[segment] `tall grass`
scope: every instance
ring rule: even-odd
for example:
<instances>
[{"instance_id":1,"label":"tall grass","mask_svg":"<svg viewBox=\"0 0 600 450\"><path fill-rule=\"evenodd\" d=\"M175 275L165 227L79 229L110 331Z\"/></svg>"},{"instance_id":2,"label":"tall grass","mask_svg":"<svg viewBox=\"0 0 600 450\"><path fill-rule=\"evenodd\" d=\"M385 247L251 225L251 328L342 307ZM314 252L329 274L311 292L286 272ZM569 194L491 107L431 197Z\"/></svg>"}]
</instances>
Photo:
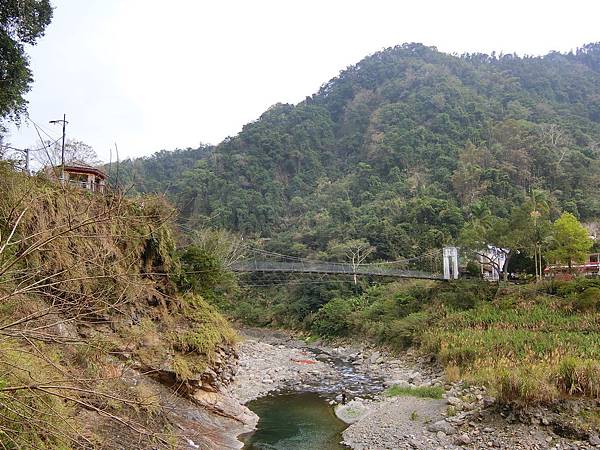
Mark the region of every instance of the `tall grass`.
<instances>
[{"instance_id":1,"label":"tall grass","mask_svg":"<svg viewBox=\"0 0 600 450\"><path fill-rule=\"evenodd\" d=\"M562 396L582 396L597 398L600 387L600 311L596 308L600 301L600 280L577 279L571 282L552 282L523 286L508 286L501 289L485 283L465 282L442 284L415 282L395 283L369 288L362 295L351 298L340 297L327 303L313 316L312 331L327 336L363 336L396 350L414 346L436 357L453 380L460 378L489 386L503 402L535 403L552 401Z\"/></svg>"},{"instance_id":2,"label":"tall grass","mask_svg":"<svg viewBox=\"0 0 600 450\"><path fill-rule=\"evenodd\" d=\"M504 402L537 403L549 402L565 395L579 395L598 399L600 388L600 313L588 305L594 304L597 292L593 288L594 281L576 280L570 284L561 282L559 286L551 283L534 286L505 288L494 301L480 302L471 309L464 311L447 311L442 320L423 332L421 347L424 351L435 354L441 363L475 382L483 383L495 390L500 400ZM585 308L576 306L580 298L585 298Z\"/></svg>"}]
</instances>

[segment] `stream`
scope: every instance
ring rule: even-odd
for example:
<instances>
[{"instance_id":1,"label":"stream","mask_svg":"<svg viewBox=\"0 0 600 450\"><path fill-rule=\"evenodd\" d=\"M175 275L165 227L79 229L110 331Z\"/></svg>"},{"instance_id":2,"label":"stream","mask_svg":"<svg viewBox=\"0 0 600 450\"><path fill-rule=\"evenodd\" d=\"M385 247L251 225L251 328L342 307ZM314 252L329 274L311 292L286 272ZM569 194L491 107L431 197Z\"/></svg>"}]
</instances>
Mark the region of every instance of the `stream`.
<instances>
[{"instance_id":1,"label":"stream","mask_svg":"<svg viewBox=\"0 0 600 450\"><path fill-rule=\"evenodd\" d=\"M336 450L346 448L339 443L342 439L341 434L347 425L336 417L330 402L334 400L341 401L341 393L345 392L348 400L358 396L365 398L371 397L382 390L383 382L358 371L349 359L332 355L318 348L305 348L315 360L321 361L334 367L337 374L335 378L327 377L323 378L317 377L298 385L295 389L271 394L249 402L247 406L260 417L256 430L242 438L245 449L261 450L265 449L284 450L292 449L305 450Z\"/></svg>"},{"instance_id":2,"label":"stream","mask_svg":"<svg viewBox=\"0 0 600 450\"><path fill-rule=\"evenodd\" d=\"M347 426L335 416L333 409L324 398L315 393L305 393L291 393L267 396L250 402L247 406L257 414L260 418L256 431L245 439L245 449L259 450L268 449L284 450L293 449L307 449L336 450L344 448L339 442L341 441L341 433Z\"/></svg>"},{"instance_id":3,"label":"stream","mask_svg":"<svg viewBox=\"0 0 600 450\"><path fill-rule=\"evenodd\" d=\"M238 437L246 449L303 450L339 450L345 447L340 442L352 448L408 448L433 449L488 448L576 450L591 448L587 442L577 442L556 434L551 426L543 425L544 421L551 423L553 412L544 407L536 409L522 421L500 412L485 387L468 385L460 382L446 383L440 368L432 364L428 358L407 354L399 358L365 347L325 347L311 346L280 331L274 330L244 329L245 340L239 346L238 371L229 391L234 398L252 411L254 431ZM439 386L445 389L445 398L423 398L411 396L381 396L381 391L392 383L406 388ZM348 426L336 417L332 404L341 403L343 392L350 405L339 413L349 421L358 420Z\"/></svg>"}]
</instances>

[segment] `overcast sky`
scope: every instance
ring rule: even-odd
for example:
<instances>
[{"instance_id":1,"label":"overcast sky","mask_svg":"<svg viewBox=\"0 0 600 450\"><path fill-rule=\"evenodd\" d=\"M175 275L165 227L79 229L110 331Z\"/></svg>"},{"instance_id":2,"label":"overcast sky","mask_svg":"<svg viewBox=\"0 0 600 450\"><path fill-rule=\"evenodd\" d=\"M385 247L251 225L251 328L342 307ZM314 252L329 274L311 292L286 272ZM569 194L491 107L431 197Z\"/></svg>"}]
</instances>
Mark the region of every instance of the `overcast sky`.
<instances>
[{"instance_id":1,"label":"overcast sky","mask_svg":"<svg viewBox=\"0 0 600 450\"><path fill-rule=\"evenodd\" d=\"M60 136L60 128L47 122L67 114L67 135L92 145L102 159L108 161L109 148L118 142L121 158L146 155L162 149L194 147L201 143L216 143L240 131L244 124L255 119L272 104L279 102L297 103L312 93L341 70L380 49L406 42L421 42L447 52L499 52L538 55L553 50L568 51L589 42L600 41L600 1L596 0L438 0L374 0L364 1L342 0L211 0L53 0L54 18L45 35L29 52L35 81L28 96L30 117L54 136ZM37 146L35 130L23 124L20 129L12 129L8 142L19 146Z\"/></svg>"}]
</instances>

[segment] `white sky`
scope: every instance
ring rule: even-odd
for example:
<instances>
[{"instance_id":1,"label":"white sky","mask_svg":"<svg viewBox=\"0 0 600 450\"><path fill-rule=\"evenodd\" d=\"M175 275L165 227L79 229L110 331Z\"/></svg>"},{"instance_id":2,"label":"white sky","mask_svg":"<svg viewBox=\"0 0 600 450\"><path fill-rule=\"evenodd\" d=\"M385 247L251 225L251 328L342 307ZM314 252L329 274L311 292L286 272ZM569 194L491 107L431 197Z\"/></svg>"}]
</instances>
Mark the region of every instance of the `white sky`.
<instances>
[{"instance_id":1,"label":"white sky","mask_svg":"<svg viewBox=\"0 0 600 450\"><path fill-rule=\"evenodd\" d=\"M121 158L150 154L161 149L195 147L201 143L215 143L240 131L244 124L255 119L272 104L279 102L298 103L349 65L382 48L406 42L421 42L447 52L496 52L542 55L551 50L568 51L589 42L600 41L600 0L412 0L375 0L365 1L343 0L53 0L54 18L45 35L29 52L35 81L28 96L30 117L54 136L60 136L60 127L47 122L67 114L67 135L92 145L102 159L108 161L109 148L117 141ZM19 147L39 147L35 130L24 123L19 130L13 128L7 141Z\"/></svg>"}]
</instances>

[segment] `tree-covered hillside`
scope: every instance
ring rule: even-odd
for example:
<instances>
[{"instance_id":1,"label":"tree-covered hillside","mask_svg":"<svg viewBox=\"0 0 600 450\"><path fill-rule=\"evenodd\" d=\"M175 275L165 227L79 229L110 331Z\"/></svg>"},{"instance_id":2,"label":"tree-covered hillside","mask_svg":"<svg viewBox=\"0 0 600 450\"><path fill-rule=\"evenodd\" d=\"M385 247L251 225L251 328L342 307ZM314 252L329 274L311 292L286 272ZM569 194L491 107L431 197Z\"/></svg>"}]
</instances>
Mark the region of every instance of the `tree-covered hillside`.
<instances>
[{"instance_id":1,"label":"tree-covered hillside","mask_svg":"<svg viewBox=\"0 0 600 450\"><path fill-rule=\"evenodd\" d=\"M213 147L206 145L202 145L197 148L177 149L173 151L162 150L150 156L136 159L127 159L120 162L116 160L102 167L108 173L110 184L125 189L140 193L168 192L171 186L181 177L182 173L194 167L199 160L209 155Z\"/></svg>"},{"instance_id":2,"label":"tree-covered hillside","mask_svg":"<svg viewBox=\"0 0 600 450\"><path fill-rule=\"evenodd\" d=\"M364 239L377 249L372 258L392 258L414 255L456 240L465 224L481 218L482 210L492 217L508 220L516 207L531 201L534 192L542 192L550 218L555 219L560 211L569 211L585 222L600 216L599 176L600 140L600 42L568 54L552 53L542 57L471 54L452 56L420 44L406 44L378 52L365 58L322 86L319 92L297 105L277 104L266 111L259 119L246 125L239 134L224 141L192 167L185 159L177 169L167 166L171 158L163 153L157 160L165 168L153 184L148 180L162 169L146 174L143 189L164 190L167 184L188 226L210 225L227 228L251 237L268 237L270 249L312 256L351 239Z\"/></svg>"}]
</instances>

